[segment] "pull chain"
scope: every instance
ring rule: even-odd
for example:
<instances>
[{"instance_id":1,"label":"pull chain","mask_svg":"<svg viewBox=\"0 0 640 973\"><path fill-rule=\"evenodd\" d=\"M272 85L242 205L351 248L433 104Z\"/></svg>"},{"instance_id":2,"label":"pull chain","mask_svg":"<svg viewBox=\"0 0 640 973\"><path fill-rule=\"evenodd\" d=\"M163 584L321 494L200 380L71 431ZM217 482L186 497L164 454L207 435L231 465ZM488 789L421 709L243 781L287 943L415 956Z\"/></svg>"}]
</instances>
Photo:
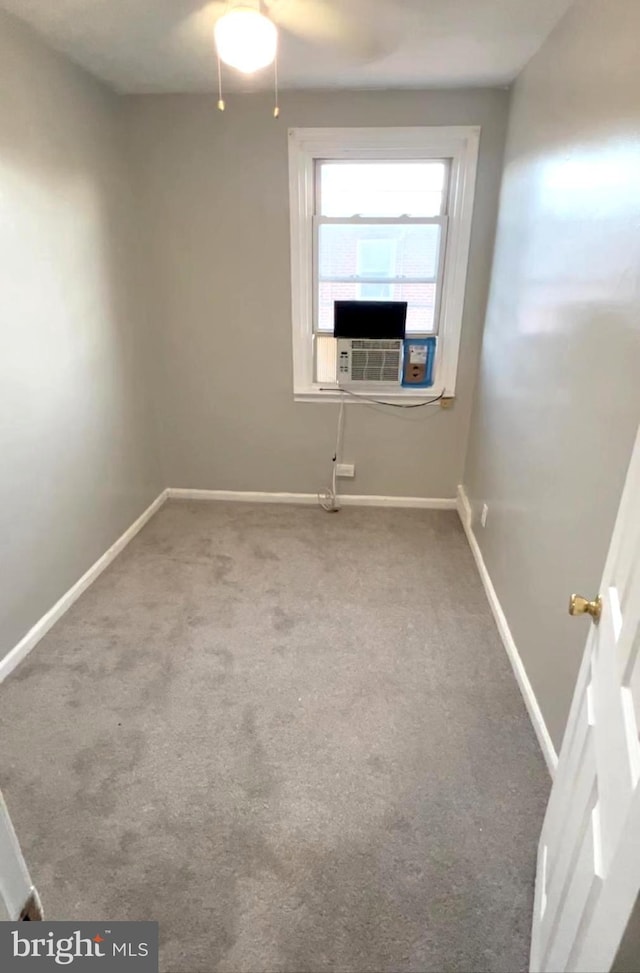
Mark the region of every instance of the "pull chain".
<instances>
[{"instance_id":1,"label":"pull chain","mask_svg":"<svg viewBox=\"0 0 640 973\"><path fill-rule=\"evenodd\" d=\"M275 119L279 118L280 113L279 102L278 77L278 51L277 48L274 60L274 89L275 103L273 112L273 116Z\"/></svg>"},{"instance_id":2,"label":"pull chain","mask_svg":"<svg viewBox=\"0 0 640 973\"><path fill-rule=\"evenodd\" d=\"M218 52L217 54L217 62L218 84L218 89L219 97L217 105L219 111L223 112L225 109L225 103L223 99L222 92L222 81L221 62L220 57Z\"/></svg>"}]
</instances>

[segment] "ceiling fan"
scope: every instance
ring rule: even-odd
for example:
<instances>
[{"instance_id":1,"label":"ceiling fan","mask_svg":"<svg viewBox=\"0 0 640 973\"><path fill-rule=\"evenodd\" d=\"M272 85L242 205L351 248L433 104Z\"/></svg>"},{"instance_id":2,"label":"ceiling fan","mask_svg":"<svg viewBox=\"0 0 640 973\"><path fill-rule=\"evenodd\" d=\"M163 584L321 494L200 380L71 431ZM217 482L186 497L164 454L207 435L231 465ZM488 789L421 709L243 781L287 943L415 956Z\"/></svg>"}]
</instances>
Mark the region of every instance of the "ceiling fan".
<instances>
[{"instance_id":1,"label":"ceiling fan","mask_svg":"<svg viewBox=\"0 0 640 973\"><path fill-rule=\"evenodd\" d=\"M369 18L364 15L364 5L347 13L344 8L344 0L214 0L206 2L189 18L189 22L197 19L199 30L212 29L218 55L223 62L245 74L251 74L273 63L276 57L279 29L313 43L336 48L359 60L373 60L383 54L383 45Z\"/></svg>"}]
</instances>

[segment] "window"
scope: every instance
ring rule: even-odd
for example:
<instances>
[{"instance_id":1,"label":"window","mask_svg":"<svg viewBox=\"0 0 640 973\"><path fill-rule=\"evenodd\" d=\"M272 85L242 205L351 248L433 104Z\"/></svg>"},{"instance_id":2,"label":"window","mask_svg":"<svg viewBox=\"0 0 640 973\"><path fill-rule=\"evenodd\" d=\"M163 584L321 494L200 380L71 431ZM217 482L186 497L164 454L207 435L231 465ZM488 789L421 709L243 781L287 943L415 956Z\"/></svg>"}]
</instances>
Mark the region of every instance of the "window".
<instances>
[{"instance_id":1,"label":"window","mask_svg":"<svg viewBox=\"0 0 640 973\"><path fill-rule=\"evenodd\" d=\"M454 395L467 263L479 135L478 128L420 128L414 129L290 129L290 190L291 212L294 391L297 399L320 398L336 399L325 390L336 389L336 342L332 336L334 300L407 300L407 334L417 336L437 335L435 386L429 393ZM398 388L388 398L425 397L425 391Z\"/></svg>"},{"instance_id":2,"label":"window","mask_svg":"<svg viewBox=\"0 0 640 973\"><path fill-rule=\"evenodd\" d=\"M316 232L317 291L316 295L316 333L333 332L333 304L336 299L408 300L407 330L411 334L428 335L436 330L436 295L441 282L441 241L446 228L446 193L449 162L334 162L316 161L314 221Z\"/></svg>"}]
</instances>

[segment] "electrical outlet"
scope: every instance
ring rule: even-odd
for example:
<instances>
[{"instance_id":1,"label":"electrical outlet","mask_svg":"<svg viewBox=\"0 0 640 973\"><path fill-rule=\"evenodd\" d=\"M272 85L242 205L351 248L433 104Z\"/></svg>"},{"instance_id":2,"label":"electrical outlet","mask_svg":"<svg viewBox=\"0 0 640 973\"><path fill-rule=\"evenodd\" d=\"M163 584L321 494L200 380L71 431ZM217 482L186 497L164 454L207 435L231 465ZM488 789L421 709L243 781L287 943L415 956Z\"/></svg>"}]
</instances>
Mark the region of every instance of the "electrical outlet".
<instances>
[{"instance_id":1,"label":"electrical outlet","mask_svg":"<svg viewBox=\"0 0 640 973\"><path fill-rule=\"evenodd\" d=\"M482 527L486 527L487 518L488 514L488 506L485 502L482 507L480 522Z\"/></svg>"},{"instance_id":2,"label":"electrical outlet","mask_svg":"<svg viewBox=\"0 0 640 973\"><path fill-rule=\"evenodd\" d=\"M337 476L343 478L355 478L355 464L347 464L341 463L337 465Z\"/></svg>"}]
</instances>

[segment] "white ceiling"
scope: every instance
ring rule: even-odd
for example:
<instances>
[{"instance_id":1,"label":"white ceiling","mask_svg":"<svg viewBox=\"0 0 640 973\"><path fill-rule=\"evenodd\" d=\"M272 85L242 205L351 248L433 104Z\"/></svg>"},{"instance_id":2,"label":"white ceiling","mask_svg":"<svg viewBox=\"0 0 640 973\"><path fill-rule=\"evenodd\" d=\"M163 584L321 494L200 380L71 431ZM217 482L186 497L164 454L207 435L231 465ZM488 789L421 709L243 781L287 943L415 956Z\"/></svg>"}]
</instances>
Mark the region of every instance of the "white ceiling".
<instances>
[{"instance_id":1,"label":"white ceiling","mask_svg":"<svg viewBox=\"0 0 640 973\"><path fill-rule=\"evenodd\" d=\"M359 25L353 33L368 49L367 54L332 43L311 42L280 30L280 78L282 87L297 88L347 87L360 88L504 85L512 81L571 4L572 0L269 0L281 4L322 3ZM51 44L116 89L125 92L204 92L216 89L216 69L211 30L214 18L201 0L0 0L0 6L32 25ZM248 82L250 87L272 86L272 72L268 69ZM225 72L225 87L246 87L231 69ZM369 40L375 35L374 54Z\"/></svg>"}]
</instances>

